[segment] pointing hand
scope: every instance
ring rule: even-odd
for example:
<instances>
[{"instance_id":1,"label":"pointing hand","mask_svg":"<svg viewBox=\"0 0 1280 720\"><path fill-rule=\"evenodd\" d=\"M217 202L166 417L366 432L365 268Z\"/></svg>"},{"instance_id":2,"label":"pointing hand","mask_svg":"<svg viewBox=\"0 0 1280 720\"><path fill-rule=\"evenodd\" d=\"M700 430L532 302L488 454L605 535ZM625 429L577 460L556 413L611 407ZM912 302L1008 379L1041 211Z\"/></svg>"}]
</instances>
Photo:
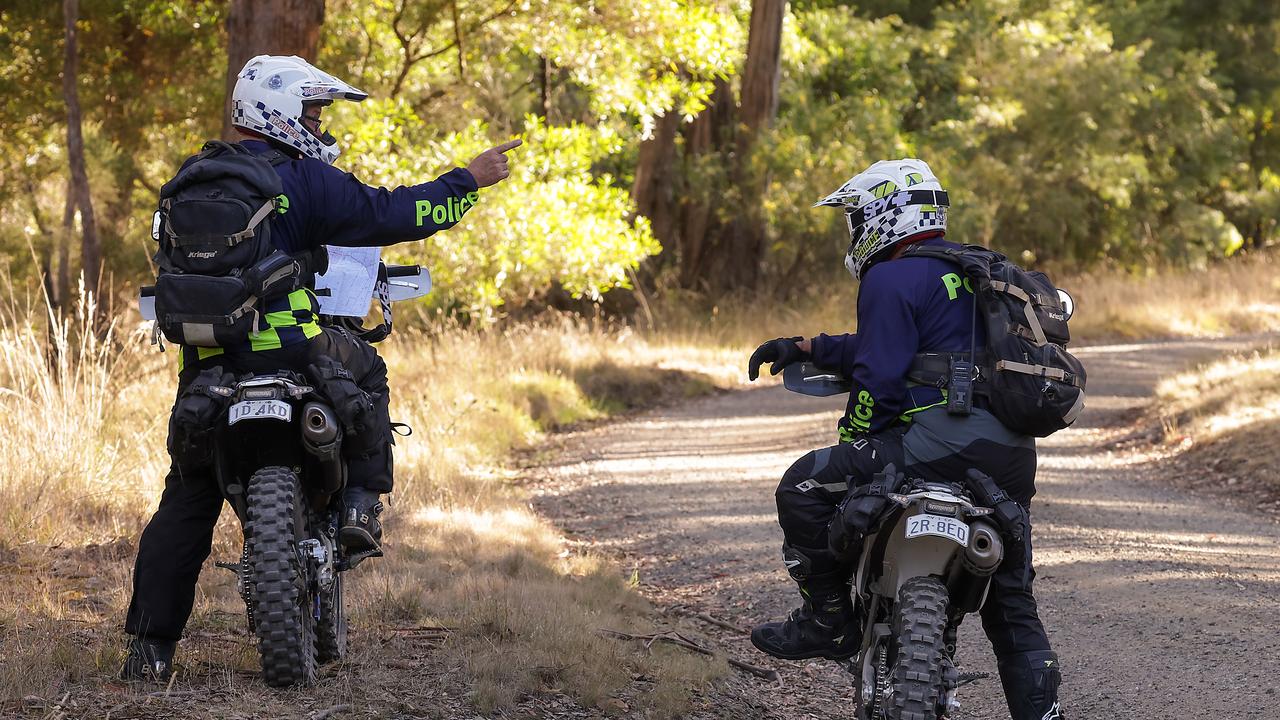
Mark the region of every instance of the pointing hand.
<instances>
[{"instance_id":1,"label":"pointing hand","mask_svg":"<svg viewBox=\"0 0 1280 720\"><path fill-rule=\"evenodd\" d=\"M517 138L484 151L475 157L467 167L480 188L491 186L509 177L508 159L504 153L521 145L523 140Z\"/></svg>"}]
</instances>

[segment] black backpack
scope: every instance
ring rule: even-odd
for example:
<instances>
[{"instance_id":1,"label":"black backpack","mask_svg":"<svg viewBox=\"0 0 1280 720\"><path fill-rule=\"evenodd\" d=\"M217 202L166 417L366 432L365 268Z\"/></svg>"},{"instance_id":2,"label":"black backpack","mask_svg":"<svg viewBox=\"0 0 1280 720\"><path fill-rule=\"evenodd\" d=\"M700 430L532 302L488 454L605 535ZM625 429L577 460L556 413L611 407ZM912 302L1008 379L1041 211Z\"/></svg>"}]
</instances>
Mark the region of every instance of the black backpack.
<instances>
[{"instance_id":1,"label":"black backpack","mask_svg":"<svg viewBox=\"0 0 1280 720\"><path fill-rule=\"evenodd\" d=\"M1084 406L1086 373L1082 363L1065 349L1070 339L1067 314L1056 288L1044 273L1023 269L999 253L973 244L957 248L913 245L902 256L932 257L959 264L966 282L976 294L975 312L981 315L987 337L986 346L971 360L978 369L972 385L973 394L984 398L992 414L1011 430L1042 438L1072 424ZM909 377L913 381L945 387L954 381L952 369L958 357L967 359L968 353L923 353L917 356Z\"/></svg>"},{"instance_id":2,"label":"black backpack","mask_svg":"<svg viewBox=\"0 0 1280 720\"><path fill-rule=\"evenodd\" d=\"M160 245L154 258L160 270L154 292L157 328L171 342L202 347L236 347L268 327L262 312L263 302L314 284L314 273L323 271L325 256L291 255L276 249L271 240L272 218L287 207L279 177L273 166L289 159L277 150L260 157L240 145L210 140L198 155L186 161L176 176L161 188L159 209L153 227L153 237Z\"/></svg>"}]
</instances>

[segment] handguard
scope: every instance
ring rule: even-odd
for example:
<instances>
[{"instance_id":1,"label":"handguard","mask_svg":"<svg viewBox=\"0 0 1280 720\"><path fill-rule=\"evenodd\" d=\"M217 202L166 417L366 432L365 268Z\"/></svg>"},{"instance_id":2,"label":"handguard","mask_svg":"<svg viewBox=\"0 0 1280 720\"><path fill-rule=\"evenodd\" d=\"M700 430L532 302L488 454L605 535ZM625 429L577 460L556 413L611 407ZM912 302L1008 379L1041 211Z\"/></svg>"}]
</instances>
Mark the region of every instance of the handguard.
<instances>
[{"instance_id":1,"label":"handguard","mask_svg":"<svg viewBox=\"0 0 1280 720\"><path fill-rule=\"evenodd\" d=\"M895 465L890 463L883 471L874 475L871 483L854 488L848 493L828 527L828 546L831 551L842 557L865 536L875 530L883 519L890 505L889 494L897 492L906 481L905 474L898 472Z\"/></svg>"},{"instance_id":2,"label":"handguard","mask_svg":"<svg viewBox=\"0 0 1280 720\"><path fill-rule=\"evenodd\" d=\"M992 478L976 469L970 468L966 474L966 482L981 505L991 508L993 512L992 516L1005 534L1015 541L1021 542L1026 534L1027 519L1025 510L997 485Z\"/></svg>"}]
</instances>

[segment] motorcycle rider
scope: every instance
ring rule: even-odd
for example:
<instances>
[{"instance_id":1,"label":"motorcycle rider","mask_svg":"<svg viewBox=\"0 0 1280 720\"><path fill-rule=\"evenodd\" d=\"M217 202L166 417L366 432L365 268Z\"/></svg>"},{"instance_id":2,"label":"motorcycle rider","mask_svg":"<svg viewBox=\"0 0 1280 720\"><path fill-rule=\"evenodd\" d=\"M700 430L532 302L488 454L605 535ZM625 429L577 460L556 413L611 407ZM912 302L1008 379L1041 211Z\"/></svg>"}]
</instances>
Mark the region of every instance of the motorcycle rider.
<instances>
[{"instance_id":1,"label":"motorcycle rider","mask_svg":"<svg viewBox=\"0 0 1280 720\"><path fill-rule=\"evenodd\" d=\"M275 156L284 194L272 226L272 242L288 253L312 252L321 246L378 247L425 237L453 226L478 199L478 191L510 176L505 153L522 142L516 139L480 153L465 168L457 167L430 182L390 189L370 187L331 165L341 152L334 137L321 129L321 112L335 100L363 101L367 94L296 57L260 55L249 60L240 73L232 95L232 123L240 135L240 144L255 154ZM275 372L281 369L303 370L323 355L339 362L372 401L374 420L366 424L370 437L355 439L369 451L348 458L349 484L343 497L347 508L338 540L351 552L378 553L381 537L379 495L393 490L387 367L374 348L345 329L319 326L316 293L305 287L264 308L269 329L252 338L246 347L228 349L179 346L179 395L203 369L219 365L232 372ZM159 507L141 535L134 573L134 590L124 629L133 637L121 675L128 679L163 679L170 675L172 654L192 609L198 574L211 549L213 533L224 500L210 467L190 467L173 458Z\"/></svg>"},{"instance_id":2,"label":"motorcycle rider","mask_svg":"<svg viewBox=\"0 0 1280 720\"><path fill-rule=\"evenodd\" d=\"M755 381L761 364L769 361L774 375L790 364L807 360L821 368L839 372L853 381L848 407L838 424L839 444L805 454L785 472L776 492L779 521L784 533L783 557L786 569L799 586L803 604L784 621L760 624L752 632L752 643L763 652L783 659L826 658L840 661L858 654L862 629L849 593L856 553L840 555L828 548L828 528L850 488L867 483L890 462L909 476L941 481L963 476L968 468L977 468L991 477L1027 514L1035 489L1036 456L1033 438L1001 424L977 397L971 416L948 415L942 389L909 383L907 376L917 352L964 352L985 342L984 325L974 322L974 295L956 265L936 258L902 256L909 247L918 244L960 247L945 240L947 195L926 162L909 159L877 162L815 205L844 208L851 240L844 264L859 286L856 334L780 338L763 343L749 359L749 378ZM984 629L993 646L1012 720L1049 720L1062 717L1057 695L1061 675L1032 595L1033 566L1028 515L1021 548L1009 543L981 612Z\"/></svg>"}]
</instances>

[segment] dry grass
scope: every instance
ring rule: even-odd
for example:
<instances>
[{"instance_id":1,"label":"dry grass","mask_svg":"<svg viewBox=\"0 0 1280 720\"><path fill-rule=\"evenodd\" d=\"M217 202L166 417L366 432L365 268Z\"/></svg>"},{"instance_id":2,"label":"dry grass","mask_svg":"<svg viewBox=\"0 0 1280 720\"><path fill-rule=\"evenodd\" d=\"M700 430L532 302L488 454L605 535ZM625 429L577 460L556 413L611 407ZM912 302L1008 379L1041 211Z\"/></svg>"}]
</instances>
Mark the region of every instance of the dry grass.
<instances>
[{"instance_id":1,"label":"dry grass","mask_svg":"<svg viewBox=\"0 0 1280 720\"><path fill-rule=\"evenodd\" d=\"M598 635L601 628L652 632L654 615L610 562L573 553L557 531L528 508L506 469L512 450L537 446L547 432L733 383L740 371L727 352L645 339L626 330L555 317L527 326L478 333L454 329L400 333L384 346L394 393L392 416L416 429L397 446L397 487L388 516L390 558L367 564L352 576L353 658L316 689L305 693L268 693L253 676L257 664L231 574L206 568L187 636L179 651L181 711L111 679L121 660L120 624L128 599L135 540L158 497L165 464L163 445L176 356L151 349L136 317L120 316L103 335L81 332L92 308L65 322L10 293L0 325L0 581L0 715L99 717L112 707L148 716L224 717L235 708L257 708L245 716L302 717L305 709L351 701L367 717L402 711L451 717L450 702L493 712L561 694L608 712L637 704L658 718L678 715L692 692L725 670L724 662L641 648ZM238 556L239 532L233 516L225 512L216 534L213 560ZM403 628L447 626L446 636L427 640Z\"/></svg>"},{"instance_id":2,"label":"dry grass","mask_svg":"<svg viewBox=\"0 0 1280 720\"><path fill-rule=\"evenodd\" d=\"M1184 459L1209 465L1215 474L1233 486L1242 481L1269 494L1280 491L1280 445L1275 439L1280 431L1280 348L1268 347L1262 349L1221 359L1169 377L1158 384L1156 408L1164 430L1164 439L1189 454Z\"/></svg>"},{"instance_id":3,"label":"dry grass","mask_svg":"<svg viewBox=\"0 0 1280 720\"><path fill-rule=\"evenodd\" d=\"M1253 256L1216 263L1202 270L1152 270L1143 277L1117 271L1097 271L1085 276L1054 278L1077 299L1078 308L1070 326L1075 343L1097 344L1108 341L1184 337L1209 337L1280 330L1280 261L1274 253L1261 253Z\"/></svg>"},{"instance_id":4,"label":"dry grass","mask_svg":"<svg viewBox=\"0 0 1280 720\"><path fill-rule=\"evenodd\" d=\"M1280 331L1280 255L1272 251L1216 263L1198 270L1150 269L1143 275L1111 269L1098 269L1086 274L1050 273L1053 280L1073 295L1078 305L1070 326L1074 345L1161 338L1226 336L1235 334ZM694 296L670 295L657 302L654 334L665 342L679 341L693 348L731 348L741 354L765 339L782 336L855 332L857 287L844 273L823 279L806 279L805 296L789 303L754 297L732 298L710 305Z\"/></svg>"}]
</instances>

